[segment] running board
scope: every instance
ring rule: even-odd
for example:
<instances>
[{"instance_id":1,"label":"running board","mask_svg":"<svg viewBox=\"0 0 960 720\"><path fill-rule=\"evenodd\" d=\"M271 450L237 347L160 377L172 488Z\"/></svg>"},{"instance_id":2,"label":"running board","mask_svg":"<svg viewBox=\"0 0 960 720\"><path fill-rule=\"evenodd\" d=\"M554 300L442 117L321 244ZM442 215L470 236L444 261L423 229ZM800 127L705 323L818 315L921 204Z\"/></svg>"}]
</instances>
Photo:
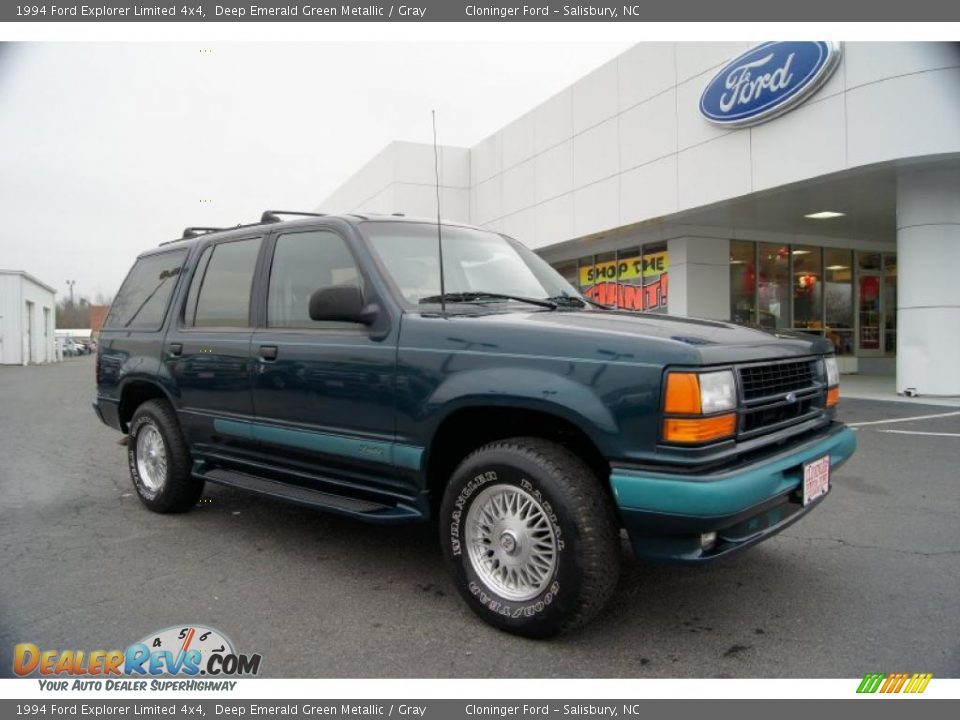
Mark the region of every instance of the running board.
<instances>
[{"instance_id":1,"label":"running board","mask_svg":"<svg viewBox=\"0 0 960 720\"><path fill-rule=\"evenodd\" d=\"M414 508L402 505L392 505L334 494L302 486L285 483L242 472L219 468L215 468L197 476L204 479L219 484L307 506L371 520L384 522L422 519L423 515Z\"/></svg>"}]
</instances>

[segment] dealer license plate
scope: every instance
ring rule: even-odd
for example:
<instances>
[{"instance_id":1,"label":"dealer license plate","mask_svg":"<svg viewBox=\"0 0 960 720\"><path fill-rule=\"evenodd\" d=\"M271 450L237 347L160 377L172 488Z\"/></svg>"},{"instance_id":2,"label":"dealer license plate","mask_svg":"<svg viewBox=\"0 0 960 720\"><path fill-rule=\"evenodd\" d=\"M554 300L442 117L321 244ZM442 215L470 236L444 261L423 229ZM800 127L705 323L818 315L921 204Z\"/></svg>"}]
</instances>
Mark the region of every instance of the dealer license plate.
<instances>
[{"instance_id":1,"label":"dealer license plate","mask_svg":"<svg viewBox=\"0 0 960 720\"><path fill-rule=\"evenodd\" d=\"M829 455L807 463L803 467L803 505L805 506L826 494L829 490L830 460Z\"/></svg>"}]
</instances>

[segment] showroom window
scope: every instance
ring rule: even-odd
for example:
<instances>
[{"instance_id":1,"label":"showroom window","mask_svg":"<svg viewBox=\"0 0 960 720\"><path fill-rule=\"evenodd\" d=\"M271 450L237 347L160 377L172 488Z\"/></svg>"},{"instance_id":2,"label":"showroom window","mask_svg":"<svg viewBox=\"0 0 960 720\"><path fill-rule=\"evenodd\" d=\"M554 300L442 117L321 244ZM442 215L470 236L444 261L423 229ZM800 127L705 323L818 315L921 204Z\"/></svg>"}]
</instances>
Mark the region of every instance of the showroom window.
<instances>
[{"instance_id":1,"label":"showroom window","mask_svg":"<svg viewBox=\"0 0 960 720\"><path fill-rule=\"evenodd\" d=\"M853 259L851 250L824 249L825 335L833 342L837 355L850 355L854 353L853 332Z\"/></svg>"},{"instance_id":2,"label":"showroom window","mask_svg":"<svg viewBox=\"0 0 960 720\"><path fill-rule=\"evenodd\" d=\"M896 349L897 262L895 253L855 252L851 250L797 245L768 244L734 240L730 244L730 317L732 322L772 329L782 328L824 336L831 341L838 355L869 354L894 354Z\"/></svg>"},{"instance_id":3,"label":"showroom window","mask_svg":"<svg viewBox=\"0 0 960 720\"><path fill-rule=\"evenodd\" d=\"M669 258L665 242L650 245L630 247L611 252L579 258L576 262L576 280L573 284L586 296L598 302L618 309L636 312L650 312L663 314L667 312ZM568 280L572 261L553 265Z\"/></svg>"},{"instance_id":4,"label":"showroom window","mask_svg":"<svg viewBox=\"0 0 960 720\"><path fill-rule=\"evenodd\" d=\"M793 265L791 273L793 288L793 326L798 329L813 330L823 330L823 309L822 250L816 247L793 246L791 250Z\"/></svg>"},{"instance_id":5,"label":"showroom window","mask_svg":"<svg viewBox=\"0 0 960 720\"><path fill-rule=\"evenodd\" d=\"M790 318L790 253L789 246L760 243L759 248L758 309L758 324L762 327L772 329L787 328L791 327Z\"/></svg>"},{"instance_id":6,"label":"showroom window","mask_svg":"<svg viewBox=\"0 0 960 720\"><path fill-rule=\"evenodd\" d=\"M731 300L730 316L732 321L739 324L750 325L755 323L756 311L756 244L752 242L736 241L730 241L730 278Z\"/></svg>"},{"instance_id":7,"label":"showroom window","mask_svg":"<svg viewBox=\"0 0 960 720\"><path fill-rule=\"evenodd\" d=\"M896 353L897 307L897 258L895 254L885 253L883 258L884 272L884 320L885 324L884 341L884 351L888 354Z\"/></svg>"}]
</instances>

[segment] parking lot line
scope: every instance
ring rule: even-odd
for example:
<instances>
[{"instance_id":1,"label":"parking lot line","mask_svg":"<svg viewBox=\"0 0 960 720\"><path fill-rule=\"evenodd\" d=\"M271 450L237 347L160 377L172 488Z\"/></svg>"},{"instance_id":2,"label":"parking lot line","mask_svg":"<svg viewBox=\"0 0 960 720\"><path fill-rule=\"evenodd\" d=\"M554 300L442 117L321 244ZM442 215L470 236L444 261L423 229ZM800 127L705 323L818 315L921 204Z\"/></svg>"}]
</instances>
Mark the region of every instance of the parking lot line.
<instances>
[{"instance_id":1,"label":"parking lot line","mask_svg":"<svg viewBox=\"0 0 960 720\"><path fill-rule=\"evenodd\" d=\"M956 416L960 416L960 411L949 412L904 418L887 419L883 420L856 422L846 424L850 427L858 427L883 424L909 422L919 420L940 418Z\"/></svg>"},{"instance_id":2,"label":"parking lot line","mask_svg":"<svg viewBox=\"0 0 960 720\"><path fill-rule=\"evenodd\" d=\"M960 437L960 433L927 432L921 431L891 430L878 430L878 432L899 434L912 435L936 436L945 437Z\"/></svg>"}]
</instances>

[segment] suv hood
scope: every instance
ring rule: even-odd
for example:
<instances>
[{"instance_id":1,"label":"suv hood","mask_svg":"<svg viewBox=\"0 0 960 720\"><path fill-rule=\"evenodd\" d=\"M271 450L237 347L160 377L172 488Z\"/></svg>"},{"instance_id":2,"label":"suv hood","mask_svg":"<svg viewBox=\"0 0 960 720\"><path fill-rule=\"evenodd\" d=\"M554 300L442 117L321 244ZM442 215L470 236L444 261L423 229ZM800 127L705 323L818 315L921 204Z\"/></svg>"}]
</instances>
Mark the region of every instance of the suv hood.
<instances>
[{"instance_id":1,"label":"suv hood","mask_svg":"<svg viewBox=\"0 0 960 720\"><path fill-rule=\"evenodd\" d=\"M720 364L779 359L833 353L833 344L821 337L792 332L758 330L726 322L673 316L597 310L515 311L506 312L484 308L482 312L457 313L448 315L449 321L459 326L456 332L464 337L478 335L476 340L490 346L492 341L504 351L592 359L602 358L609 360L693 364Z\"/></svg>"}]
</instances>

